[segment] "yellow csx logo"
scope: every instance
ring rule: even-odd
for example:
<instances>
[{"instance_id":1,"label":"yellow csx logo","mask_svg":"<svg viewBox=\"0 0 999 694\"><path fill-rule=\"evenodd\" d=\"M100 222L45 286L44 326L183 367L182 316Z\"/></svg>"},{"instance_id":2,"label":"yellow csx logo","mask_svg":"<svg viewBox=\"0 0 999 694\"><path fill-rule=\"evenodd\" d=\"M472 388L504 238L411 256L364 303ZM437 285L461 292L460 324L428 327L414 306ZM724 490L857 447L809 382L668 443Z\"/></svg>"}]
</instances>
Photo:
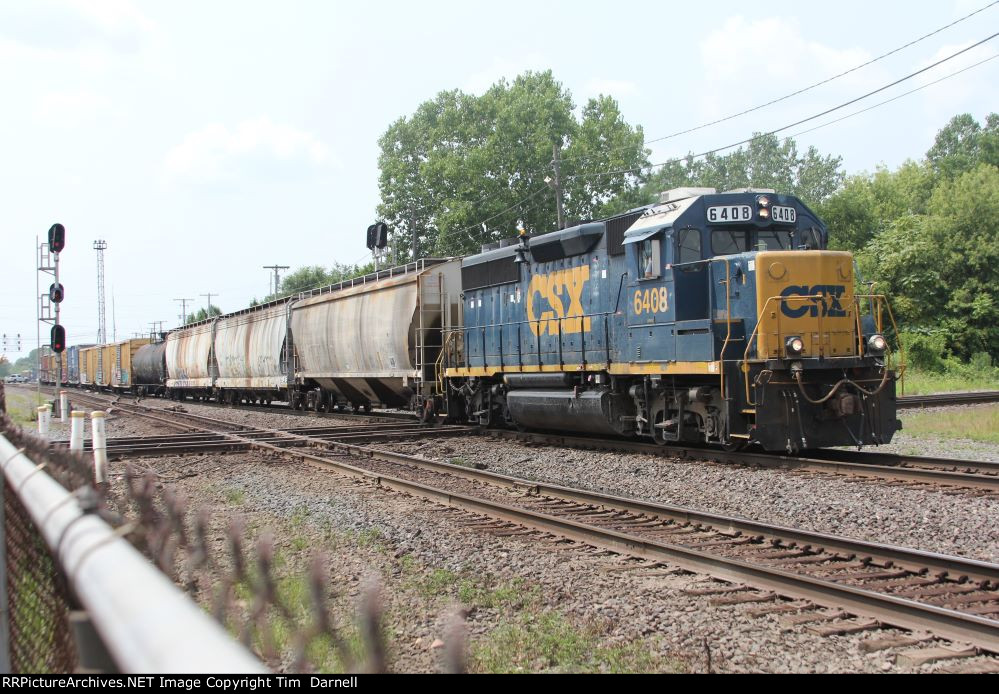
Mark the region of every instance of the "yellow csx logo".
<instances>
[{"instance_id":1,"label":"yellow csx logo","mask_svg":"<svg viewBox=\"0 0 999 694\"><path fill-rule=\"evenodd\" d=\"M590 266L584 265L542 275L534 275L529 285L526 302L526 310L531 330L537 336L546 334L556 335L560 331L567 334L591 331L591 321L589 317L583 318L582 292L590 276ZM537 313L540 299L547 303L548 309ZM563 299L567 299L568 306Z\"/></svg>"}]
</instances>

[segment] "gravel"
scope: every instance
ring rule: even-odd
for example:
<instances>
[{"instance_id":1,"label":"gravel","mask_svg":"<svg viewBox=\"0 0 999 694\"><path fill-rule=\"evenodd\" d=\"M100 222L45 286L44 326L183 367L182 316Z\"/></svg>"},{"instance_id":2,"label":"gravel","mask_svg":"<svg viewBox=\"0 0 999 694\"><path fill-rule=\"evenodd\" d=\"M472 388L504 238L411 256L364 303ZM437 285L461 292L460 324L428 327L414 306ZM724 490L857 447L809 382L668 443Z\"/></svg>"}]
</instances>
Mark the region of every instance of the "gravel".
<instances>
[{"instance_id":1,"label":"gravel","mask_svg":"<svg viewBox=\"0 0 999 694\"><path fill-rule=\"evenodd\" d=\"M861 643L883 634L878 632L823 638L800 627L784 628L775 616L749 617L750 606L712 606L708 597L687 595L683 590L710 583L706 576L630 566L623 557L591 554L578 547L557 551L536 539L496 536L454 524L430 502L369 487L330 473L281 462L255 452L218 457L205 456L186 468L196 475L175 482L192 500L191 506L208 505L221 519L235 512L250 518L249 528L273 528L291 571L307 564L306 551L293 550L294 543L329 552L333 562L331 580L344 611L355 603L365 577L373 573L381 576L393 669L404 671L438 670L440 650L430 646L443 636L443 617L456 599L453 589L428 595L400 563L409 556L418 577L441 568L501 585L520 579L539 597L532 607L473 607L467 621L472 648L484 648L525 610L558 611L578 625L599 629L601 645L636 644L691 671L705 671L709 652L713 670L721 672L927 672L947 667L951 662L904 669L893 662L900 649L863 653ZM997 500L855 481L833 476L793 474L629 454L599 453L471 438L430 440L378 447L418 451L427 458L485 463L493 471L814 530L996 561L999 556ZM309 419L258 410L233 410L183 403L188 411L265 427L308 426ZM144 421L109 417L108 436L164 433L170 430ZM177 458L141 461L145 465L167 472ZM242 501L235 507L227 490L242 490ZM53 438L66 438L59 423L53 423ZM111 462L111 473L121 472L125 463ZM377 543L361 541L375 531Z\"/></svg>"},{"instance_id":2,"label":"gravel","mask_svg":"<svg viewBox=\"0 0 999 694\"><path fill-rule=\"evenodd\" d=\"M599 629L601 645L635 644L687 671L705 671L709 651L714 672L928 672L947 664L907 668L895 666L894 657L902 649L864 653L860 644L882 632L823 638L798 627L788 630L773 616L755 618L747 615L752 606L711 606L709 597L688 595L683 591L712 584L708 577L634 563L615 555L598 555L575 546L557 551L536 539L498 536L461 526L428 501L376 489L324 471L276 461L262 454L248 453L216 458L203 456L204 463L192 467L199 475L177 482L195 507L208 504L216 516L237 512L249 519L250 528L272 529L290 570L306 565L305 553L318 548L332 556L331 578L338 600L340 620L344 620L369 575L381 577L392 668L398 671L433 671L439 669L439 650L430 646L444 635L444 618L456 600L452 590L430 595L413 586L432 571L444 569L463 575L483 577L495 586L521 580L523 592L537 595L537 604L500 607L465 605L471 648L487 648L497 633L526 613L560 612L575 624ZM165 472L181 458L145 462ZM242 499L237 507L226 501L229 490L242 490ZM295 539L311 548L294 553ZM120 472L122 463L112 463L112 473ZM375 544L360 538L377 536ZM402 568L403 558L414 568Z\"/></svg>"}]
</instances>

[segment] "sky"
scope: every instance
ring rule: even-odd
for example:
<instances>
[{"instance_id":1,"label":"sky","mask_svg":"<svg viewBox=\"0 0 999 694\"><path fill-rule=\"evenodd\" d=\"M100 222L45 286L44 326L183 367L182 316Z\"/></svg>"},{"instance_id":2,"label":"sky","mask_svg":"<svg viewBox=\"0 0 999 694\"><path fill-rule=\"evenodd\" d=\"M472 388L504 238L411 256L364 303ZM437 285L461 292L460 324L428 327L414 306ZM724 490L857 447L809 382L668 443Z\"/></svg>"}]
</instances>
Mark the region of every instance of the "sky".
<instances>
[{"instance_id":1,"label":"sky","mask_svg":"<svg viewBox=\"0 0 999 694\"><path fill-rule=\"evenodd\" d=\"M0 0L0 331L9 337L8 359L20 357L36 346L36 243L56 221L68 229L60 270L66 294L61 313L70 344L95 342L97 333L96 239L105 239L107 333L121 339L150 331L153 322L177 326L181 298L188 299L188 311L207 305L206 293L226 313L268 294L270 265L305 266L368 261L364 236L378 206L378 138L392 122L445 89L481 93L496 81L530 70L552 70L581 108L590 97L606 93L619 101L625 121L642 127L650 140L751 108L843 72L990 4L991 0L905 1L801 3L544 0L387 2L298 1ZM950 117L968 111L980 122L999 107L999 58L828 128L811 129L999 54L998 37L920 75L854 105L780 133L827 154L840 155L849 174L921 158ZM999 4L862 69L777 104L694 132L649 144L652 162L717 147L818 114L927 66L999 31ZM21 351L10 337L21 333Z\"/></svg>"}]
</instances>

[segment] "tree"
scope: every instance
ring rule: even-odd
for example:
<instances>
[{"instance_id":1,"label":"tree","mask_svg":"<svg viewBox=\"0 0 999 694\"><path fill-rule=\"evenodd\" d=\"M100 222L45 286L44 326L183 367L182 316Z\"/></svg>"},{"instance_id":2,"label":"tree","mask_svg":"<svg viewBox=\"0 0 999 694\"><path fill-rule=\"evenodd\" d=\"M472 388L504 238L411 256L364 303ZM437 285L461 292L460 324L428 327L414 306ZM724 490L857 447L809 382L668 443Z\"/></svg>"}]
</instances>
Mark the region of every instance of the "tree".
<instances>
[{"instance_id":1,"label":"tree","mask_svg":"<svg viewBox=\"0 0 999 694\"><path fill-rule=\"evenodd\" d=\"M210 305L208 311L204 308L199 309L196 313L189 314L185 322L185 325L202 321L210 317L221 315L221 311L220 308L214 305Z\"/></svg>"},{"instance_id":2,"label":"tree","mask_svg":"<svg viewBox=\"0 0 999 694\"><path fill-rule=\"evenodd\" d=\"M391 244L411 257L414 231L420 256L461 254L477 251L479 243L511 236L519 219L532 234L556 229L555 197L544 180L553 178L553 147L560 150L566 218L589 218L602 203L634 186L647 162L641 128L626 124L614 99L604 96L589 100L576 120L571 94L548 72L525 72L511 83L501 79L480 97L456 90L442 92L419 106L414 113L391 124L379 141L380 192L382 200L377 214L392 227Z\"/></svg>"},{"instance_id":3,"label":"tree","mask_svg":"<svg viewBox=\"0 0 999 694\"><path fill-rule=\"evenodd\" d=\"M978 164L983 163L999 166L999 113L990 113L986 119L985 129L969 114L956 115L937 135L934 144L927 153L927 160L934 171L948 178L952 178L975 168Z\"/></svg>"},{"instance_id":4,"label":"tree","mask_svg":"<svg viewBox=\"0 0 999 694\"><path fill-rule=\"evenodd\" d=\"M602 217L618 213L637 206L655 202L660 192L679 187L713 187L720 191L742 188L772 188L781 193L797 195L808 205L820 203L834 193L844 180L841 156L823 156L813 146L800 156L795 140L788 138L782 141L774 135L757 134L745 149L741 147L726 155L710 154L697 160L691 154L685 159L669 161L650 174L642 186L615 199L600 210Z\"/></svg>"},{"instance_id":5,"label":"tree","mask_svg":"<svg viewBox=\"0 0 999 694\"><path fill-rule=\"evenodd\" d=\"M964 358L984 350L994 358L999 356L999 302L994 297L994 288L999 282L999 168L982 163L951 180L944 180L935 188L923 214L905 214L894 219L861 253L860 262L867 275L878 282L879 290L889 295L899 320L907 330L943 329L949 350Z\"/></svg>"}]
</instances>

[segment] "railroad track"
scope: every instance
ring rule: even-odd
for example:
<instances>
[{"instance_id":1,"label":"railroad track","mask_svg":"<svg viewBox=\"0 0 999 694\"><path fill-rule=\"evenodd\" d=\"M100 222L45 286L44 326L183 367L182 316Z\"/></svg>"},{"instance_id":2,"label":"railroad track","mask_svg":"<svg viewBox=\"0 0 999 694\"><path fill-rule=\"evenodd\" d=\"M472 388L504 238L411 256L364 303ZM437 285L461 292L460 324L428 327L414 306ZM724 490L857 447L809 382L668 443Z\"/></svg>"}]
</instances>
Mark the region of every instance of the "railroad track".
<instances>
[{"instance_id":1,"label":"railroad track","mask_svg":"<svg viewBox=\"0 0 999 694\"><path fill-rule=\"evenodd\" d=\"M999 463L862 451L827 449L811 451L805 457L743 451L729 452L721 449L697 446L661 445L631 440L480 428L461 425L432 426L417 424L414 419L402 420L393 417L394 423L380 422L367 431L355 428L348 432L344 427L310 428L313 437L339 438L338 434L355 436L355 440L390 441L439 436L480 435L542 445L552 445L590 450L604 450L692 460L703 460L761 468L844 475L848 477L890 481L903 484L943 486L956 493L994 495L999 493ZM153 417L153 412L166 413L225 431L242 430L257 436L250 427L178 410L182 406L154 407L132 404L148 410L147 417ZM109 441L109 446L121 446L120 454L155 455L169 445L182 453L185 446L193 453L195 442L154 442L148 440L125 449L125 442ZM245 450L247 445L221 439L197 442L202 450ZM106 405L110 396L102 394L76 393L74 399ZM281 438L285 445L305 445L284 433ZM123 408L130 405L128 400L117 398L115 407ZM172 421L161 416L160 423L170 426ZM278 430L267 429L262 431L281 431L294 433L296 429Z\"/></svg>"},{"instance_id":2,"label":"railroad track","mask_svg":"<svg viewBox=\"0 0 999 694\"><path fill-rule=\"evenodd\" d=\"M807 457L802 457L741 451L730 452L715 448L688 446L660 445L629 440L503 430L479 430L481 435L533 444L552 445L589 450L608 450L690 460L705 460L754 467L828 473L916 484L942 485L971 493L999 494L999 463L924 457L827 449L809 452Z\"/></svg>"},{"instance_id":3,"label":"railroad track","mask_svg":"<svg viewBox=\"0 0 999 694\"><path fill-rule=\"evenodd\" d=\"M976 392L951 393L913 396L898 396L897 401L897 408L902 409L933 407L949 405L960 405L999 402L999 391L980 391Z\"/></svg>"},{"instance_id":4,"label":"railroad track","mask_svg":"<svg viewBox=\"0 0 999 694\"><path fill-rule=\"evenodd\" d=\"M754 604L753 614L782 614L785 621L827 635L859 632L890 626L914 632L878 640L878 647L925 643L924 631L965 645L949 650L949 654L999 653L999 564L902 548L755 522L750 520L536 482L328 438L328 430L313 438L309 430L267 430L180 412L149 412L150 408L126 404L124 411L159 420L173 418L173 424L196 435L216 436L363 480L374 486L391 489L436 502L455 524L498 535L525 536L558 549L568 541L709 575L722 581L699 592L718 604ZM301 441L311 448L285 446L289 438Z\"/></svg>"}]
</instances>

